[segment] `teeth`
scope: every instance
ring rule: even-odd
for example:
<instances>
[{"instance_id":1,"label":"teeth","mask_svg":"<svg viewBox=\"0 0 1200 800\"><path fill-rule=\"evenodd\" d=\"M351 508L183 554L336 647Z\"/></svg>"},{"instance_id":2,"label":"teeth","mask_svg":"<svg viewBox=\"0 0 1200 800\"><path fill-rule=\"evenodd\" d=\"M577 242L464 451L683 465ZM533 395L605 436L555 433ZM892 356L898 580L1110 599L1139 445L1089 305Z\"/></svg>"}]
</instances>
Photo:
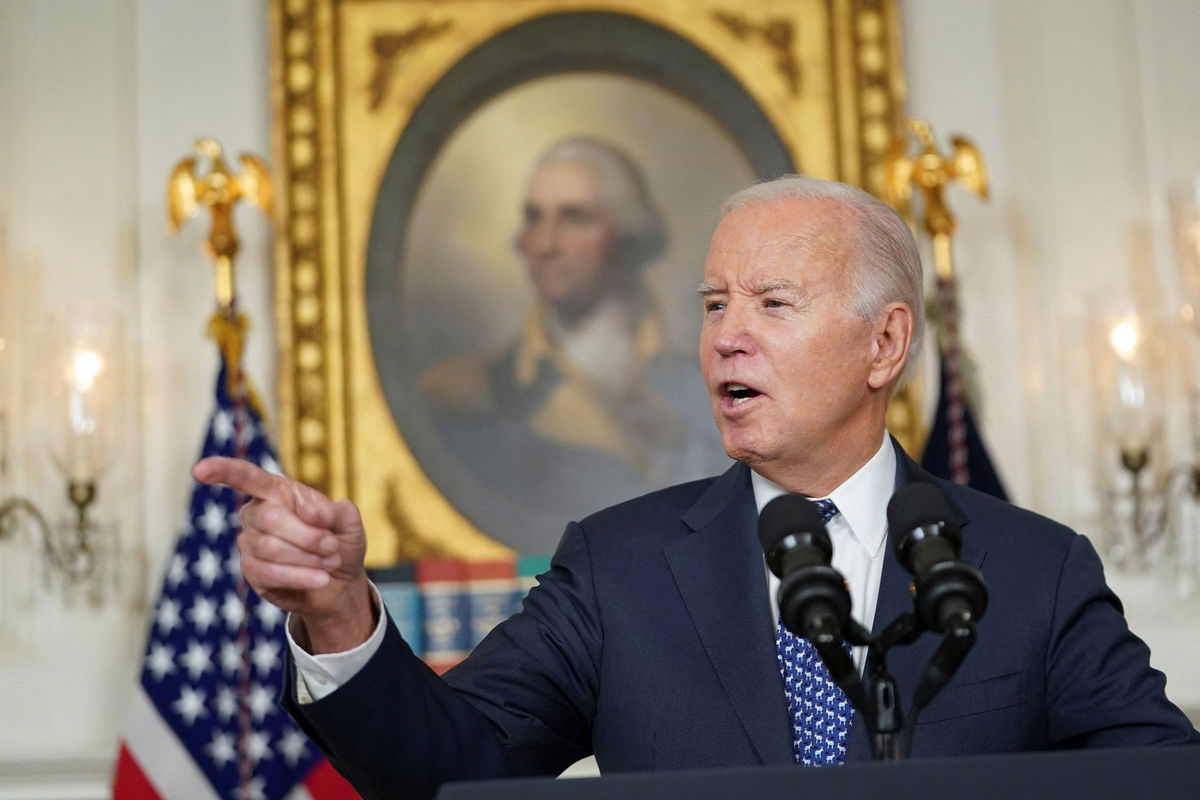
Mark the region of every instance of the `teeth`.
<instances>
[{"instance_id":1,"label":"teeth","mask_svg":"<svg viewBox=\"0 0 1200 800\"><path fill-rule=\"evenodd\" d=\"M745 390L750 388L744 385L731 383L727 385L726 389L730 392L734 391Z\"/></svg>"},{"instance_id":2,"label":"teeth","mask_svg":"<svg viewBox=\"0 0 1200 800\"><path fill-rule=\"evenodd\" d=\"M732 398L732 405L736 407L737 406L745 402L751 398L745 397Z\"/></svg>"}]
</instances>

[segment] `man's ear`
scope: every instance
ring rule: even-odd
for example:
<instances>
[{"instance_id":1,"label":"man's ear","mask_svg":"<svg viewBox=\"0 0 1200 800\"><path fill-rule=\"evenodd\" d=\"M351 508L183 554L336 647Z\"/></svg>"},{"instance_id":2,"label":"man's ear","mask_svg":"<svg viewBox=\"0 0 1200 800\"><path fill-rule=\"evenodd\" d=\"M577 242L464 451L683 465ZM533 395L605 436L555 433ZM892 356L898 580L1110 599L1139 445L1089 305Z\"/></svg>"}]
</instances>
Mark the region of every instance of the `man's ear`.
<instances>
[{"instance_id":1,"label":"man's ear","mask_svg":"<svg viewBox=\"0 0 1200 800\"><path fill-rule=\"evenodd\" d=\"M911 341L913 329L912 311L906 304L897 302L888 305L881 314L876 317L872 332L872 359L868 376L868 385L873 389L881 389L890 385L897 379L903 370Z\"/></svg>"}]
</instances>

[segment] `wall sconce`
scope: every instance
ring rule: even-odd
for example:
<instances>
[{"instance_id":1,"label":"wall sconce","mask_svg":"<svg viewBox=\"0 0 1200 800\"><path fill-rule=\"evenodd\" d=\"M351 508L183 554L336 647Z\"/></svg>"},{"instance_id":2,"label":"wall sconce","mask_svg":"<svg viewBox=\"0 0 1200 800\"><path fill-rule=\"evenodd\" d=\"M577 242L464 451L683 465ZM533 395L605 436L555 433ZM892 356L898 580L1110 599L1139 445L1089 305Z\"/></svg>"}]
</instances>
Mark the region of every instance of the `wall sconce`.
<instances>
[{"instance_id":1,"label":"wall sconce","mask_svg":"<svg viewBox=\"0 0 1200 800\"><path fill-rule=\"evenodd\" d=\"M49 580L69 590L81 589L93 604L99 604L114 583L118 554L116 532L99 525L89 513L97 497L98 482L112 454L120 380L119 338L116 325L102 316L83 312L54 322L45 340L37 349L38 363L29 363L28 383L32 389L24 432L35 430L43 435L30 443L47 450L53 463L65 479L65 497L70 505L70 513L52 518L32 500L22 496L0 497L0 545L29 546L18 534L28 526ZM0 434L0 446L7 451L17 435L10 427Z\"/></svg>"},{"instance_id":2,"label":"wall sconce","mask_svg":"<svg viewBox=\"0 0 1200 800\"><path fill-rule=\"evenodd\" d=\"M1108 555L1122 568L1143 569L1152 562L1167 531L1167 491L1174 486L1159 484L1155 454L1165 412L1161 368L1161 335L1156 322L1132 312L1118 312L1101 316L1096 327L1096 374L1106 446L1112 447L1118 463L1117 485L1108 493L1114 505L1110 516L1114 523Z\"/></svg>"}]
</instances>

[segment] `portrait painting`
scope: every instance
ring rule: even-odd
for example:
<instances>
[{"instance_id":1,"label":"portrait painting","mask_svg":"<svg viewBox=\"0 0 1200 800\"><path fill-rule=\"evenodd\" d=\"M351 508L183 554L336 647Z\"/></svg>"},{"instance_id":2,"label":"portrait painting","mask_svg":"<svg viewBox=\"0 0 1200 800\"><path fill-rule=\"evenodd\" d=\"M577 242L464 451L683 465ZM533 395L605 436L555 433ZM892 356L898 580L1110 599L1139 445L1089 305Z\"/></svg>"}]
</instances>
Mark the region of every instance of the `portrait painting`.
<instances>
[{"instance_id":1,"label":"portrait painting","mask_svg":"<svg viewBox=\"0 0 1200 800\"><path fill-rule=\"evenodd\" d=\"M439 489L480 528L521 552L550 552L567 522L639 493L721 472L727 467L695 354L701 314L695 290L701 279L706 244L722 198L756 179L756 171L731 136L700 108L660 86L616 73L576 72L534 79L502 93L475 111L441 147L417 192L395 269L394 311L375 339L385 394L405 437Z\"/></svg>"},{"instance_id":2,"label":"portrait painting","mask_svg":"<svg viewBox=\"0 0 1200 800\"><path fill-rule=\"evenodd\" d=\"M892 69L893 7L885 1L805 0L786 10L755 0L736 12L717 5L552 1L449 0L361 3L320 0L308 10L276 3L279 143L283 150L286 235L280 258L282 455L304 482L360 504L369 532L367 561L374 567L432 554L472 559L551 553L568 522L648 491L717 474L728 468L698 364L701 283L707 246L723 198L756 181L796 171L866 184L878 179L899 93Z\"/></svg>"}]
</instances>

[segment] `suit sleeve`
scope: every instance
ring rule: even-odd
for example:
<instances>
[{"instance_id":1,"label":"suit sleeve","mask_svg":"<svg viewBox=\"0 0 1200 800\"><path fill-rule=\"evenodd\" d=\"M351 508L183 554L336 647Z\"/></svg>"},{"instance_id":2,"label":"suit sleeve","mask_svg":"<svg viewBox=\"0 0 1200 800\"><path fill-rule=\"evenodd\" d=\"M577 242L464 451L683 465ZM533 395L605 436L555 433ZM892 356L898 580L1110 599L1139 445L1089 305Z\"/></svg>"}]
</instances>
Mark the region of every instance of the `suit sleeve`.
<instances>
[{"instance_id":1,"label":"suit sleeve","mask_svg":"<svg viewBox=\"0 0 1200 800\"><path fill-rule=\"evenodd\" d=\"M1130 746L1195 743L1200 740L1186 716L1165 697L1165 675L1149 666L1150 649L1128 629L1120 602L1105 583L1101 561L1086 537L1074 535L1059 577L1051 639L1047 653L1048 738L1056 747L1109 746Z\"/></svg>"},{"instance_id":2,"label":"suit sleeve","mask_svg":"<svg viewBox=\"0 0 1200 800\"><path fill-rule=\"evenodd\" d=\"M294 668L290 664L283 705L365 799L389 797L432 797L442 782L556 773L590 753L590 727L595 708L601 638L586 537L578 524L570 525L548 571L527 597L522 610L492 631L466 661L439 678L408 647L389 618L382 646L359 673L324 699L303 706L296 702Z\"/></svg>"}]
</instances>

